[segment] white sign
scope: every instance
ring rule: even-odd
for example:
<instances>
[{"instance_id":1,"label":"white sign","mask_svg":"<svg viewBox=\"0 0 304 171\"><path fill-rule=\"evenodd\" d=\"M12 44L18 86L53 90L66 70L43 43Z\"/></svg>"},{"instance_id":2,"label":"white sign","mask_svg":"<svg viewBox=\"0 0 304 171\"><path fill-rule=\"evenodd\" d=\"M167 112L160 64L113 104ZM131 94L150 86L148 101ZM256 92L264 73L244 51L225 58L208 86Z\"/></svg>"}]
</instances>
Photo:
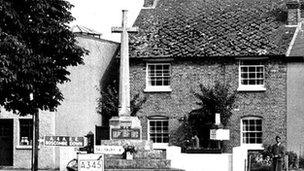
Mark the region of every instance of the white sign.
<instances>
[{"instance_id":1,"label":"white sign","mask_svg":"<svg viewBox=\"0 0 304 171\"><path fill-rule=\"evenodd\" d=\"M220 125L221 124L220 117L220 113L216 113L215 116L215 125Z\"/></svg>"},{"instance_id":2,"label":"white sign","mask_svg":"<svg viewBox=\"0 0 304 171\"><path fill-rule=\"evenodd\" d=\"M229 140L230 138L230 133L229 129L210 129L210 139L213 140Z\"/></svg>"},{"instance_id":3,"label":"white sign","mask_svg":"<svg viewBox=\"0 0 304 171\"><path fill-rule=\"evenodd\" d=\"M78 171L104 171L104 154L78 154Z\"/></svg>"},{"instance_id":4,"label":"white sign","mask_svg":"<svg viewBox=\"0 0 304 171\"><path fill-rule=\"evenodd\" d=\"M94 153L110 154L122 154L124 152L124 148L121 146L114 146L98 145L100 146L96 145L94 147Z\"/></svg>"},{"instance_id":5,"label":"white sign","mask_svg":"<svg viewBox=\"0 0 304 171\"><path fill-rule=\"evenodd\" d=\"M212 140L216 140L216 129L210 129L210 139Z\"/></svg>"}]
</instances>

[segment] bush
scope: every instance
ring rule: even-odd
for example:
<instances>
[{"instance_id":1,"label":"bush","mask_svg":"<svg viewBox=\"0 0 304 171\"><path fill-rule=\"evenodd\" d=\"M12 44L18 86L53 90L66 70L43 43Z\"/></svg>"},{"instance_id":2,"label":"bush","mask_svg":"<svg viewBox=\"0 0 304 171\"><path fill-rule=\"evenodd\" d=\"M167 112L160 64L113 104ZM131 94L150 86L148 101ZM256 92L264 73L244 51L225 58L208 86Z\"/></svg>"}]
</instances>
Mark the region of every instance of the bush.
<instances>
[{"instance_id":1,"label":"bush","mask_svg":"<svg viewBox=\"0 0 304 171\"><path fill-rule=\"evenodd\" d=\"M288 155L288 167L291 168L298 168L297 163L298 158L296 153L294 152L286 152L286 155Z\"/></svg>"},{"instance_id":2,"label":"bush","mask_svg":"<svg viewBox=\"0 0 304 171\"><path fill-rule=\"evenodd\" d=\"M304 157L302 156L300 156L299 159L299 168L304 168Z\"/></svg>"}]
</instances>

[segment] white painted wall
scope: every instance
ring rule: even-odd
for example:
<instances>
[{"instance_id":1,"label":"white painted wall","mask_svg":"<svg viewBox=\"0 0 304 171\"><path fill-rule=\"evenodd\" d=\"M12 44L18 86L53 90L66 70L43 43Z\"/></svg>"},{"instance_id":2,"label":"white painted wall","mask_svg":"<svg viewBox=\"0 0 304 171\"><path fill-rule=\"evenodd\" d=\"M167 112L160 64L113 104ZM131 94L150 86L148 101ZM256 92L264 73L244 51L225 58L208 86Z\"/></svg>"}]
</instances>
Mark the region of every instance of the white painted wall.
<instances>
[{"instance_id":1,"label":"white painted wall","mask_svg":"<svg viewBox=\"0 0 304 171\"><path fill-rule=\"evenodd\" d=\"M181 148L179 147L174 146L170 146L166 148L167 152L167 159L171 160L171 167L174 168L184 169L186 171L232 171L232 154L225 153L223 154L195 154L181 153Z\"/></svg>"}]
</instances>

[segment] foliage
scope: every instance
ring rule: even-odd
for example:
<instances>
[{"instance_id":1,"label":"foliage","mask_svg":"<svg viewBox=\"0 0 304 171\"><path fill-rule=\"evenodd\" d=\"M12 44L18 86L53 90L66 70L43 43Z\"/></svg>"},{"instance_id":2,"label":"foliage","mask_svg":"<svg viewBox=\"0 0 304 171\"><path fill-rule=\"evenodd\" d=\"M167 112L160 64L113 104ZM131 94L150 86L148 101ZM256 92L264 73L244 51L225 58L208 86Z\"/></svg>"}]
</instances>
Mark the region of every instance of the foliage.
<instances>
[{"instance_id":1,"label":"foliage","mask_svg":"<svg viewBox=\"0 0 304 171\"><path fill-rule=\"evenodd\" d=\"M136 153L138 151L136 150L134 145L129 145L127 144L123 146L124 150L124 153L128 152L132 153Z\"/></svg>"},{"instance_id":2,"label":"foliage","mask_svg":"<svg viewBox=\"0 0 304 171\"><path fill-rule=\"evenodd\" d=\"M288 167L291 168L298 168L298 157L296 153L291 151L286 152L286 155L288 155Z\"/></svg>"},{"instance_id":3,"label":"foliage","mask_svg":"<svg viewBox=\"0 0 304 171\"><path fill-rule=\"evenodd\" d=\"M250 153L249 151L250 166L251 170L257 170L261 171L262 170L266 170L270 168L272 164L272 160L270 156L269 155L265 155L265 153L264 152L256 151L251 151Z\"/></svg>"},{"instance_id":4,"label":"foliage","mask_svg":"<svg viewBox=\"0 0 304 171\"><path fill-rule=\"evenodd\" d=\"M98 110L98 112L107 118L111 118L113 116L117 116L118 114L119 93L118 88L118 84L116 80L113 81L113 82L108 85L105 89L106 90L101 90L101 98L98 99L99 103ZM139 93L131 97L130 106L131 114L129 115L134 116L136 116L136 113L141 109L143 104L145 103L147 99L146 96Z\"/></svg>"},{"instance_id":5,"label":"foliage","mask_svg":"<svg viewBox=\"0 0 304 171\"><path fill-rule=\"evenodd\" d=\"M72 5L64 0L46 0L42 1L34 0L0 0L0 95L0 105L7 110L21 115L32 114L38 108L42 110L55 110L63 98L62 94L57 86L59 83L63 83L69 80L68 75L67 66L75 66L83 63L81 56L87 52L76 44L76 40L74 34L68 29L70 28L66 25L74 19L69 11ZM35 95L32 101L29 96L32 92Z\"/></svg>"},{"instance_id":6,"label":"foliage","mask_svg":"<svg viewBox=\"0 0 304 171\"><path fill-rule=\"evenodd\" d=\"M189 123L186 117L183 117L183 119L181 124L176 131L171 131L170 138L169 137L170 144L175 145L181 147L182 147L182 149L186 148L190 146L191 146L192 142L193 132Z\"/></svg>"},{"instance_id":7,"label":"foliage","mask_svg":"<svg viewBox=\"0 0 304 171\"><path fill-rule=\"evenodd\" d=\"M215 113L220 113L221 117L221 123L226 126L232 113L231 111L236 100L236 91L230 92L229 87L226 85L216 82L213 87L207 87L201 84L199 85L200 89L200 92L193 92L194 95L199 101L195 103L200 107L194 110L189 113L188 121L193 133L198 135L201 142L205 143L203 146L210 146L206 143L209 143L209 130L214 126L215 120Z\"/></svg>"},{"instance_id":8,"label":"foliage","mask_svg":"<svg viewBox=\"0 0 304 171\"><path fill-rule=\"evenodd\" d=\"M302 156L300 156L299 159L299 168L304 168L304 157Z\"/></svg>"}]
</instances>

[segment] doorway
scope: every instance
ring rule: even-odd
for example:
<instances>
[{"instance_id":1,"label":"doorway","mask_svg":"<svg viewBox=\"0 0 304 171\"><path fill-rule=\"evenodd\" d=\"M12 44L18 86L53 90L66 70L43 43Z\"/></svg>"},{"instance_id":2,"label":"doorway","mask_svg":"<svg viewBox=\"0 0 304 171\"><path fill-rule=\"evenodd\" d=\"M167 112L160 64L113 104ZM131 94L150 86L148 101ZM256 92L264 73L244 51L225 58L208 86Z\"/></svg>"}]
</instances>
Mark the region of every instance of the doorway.
<instances>
[{"instance_id":1,"label":"doorway","mask_svg":"<svg viewBox=\"0 0 304 171\"><path fill-rule=\"evenodd\" d=\"M0 166L13 166L13 119L0 119Z\"/></svg>"}]
</instances>

